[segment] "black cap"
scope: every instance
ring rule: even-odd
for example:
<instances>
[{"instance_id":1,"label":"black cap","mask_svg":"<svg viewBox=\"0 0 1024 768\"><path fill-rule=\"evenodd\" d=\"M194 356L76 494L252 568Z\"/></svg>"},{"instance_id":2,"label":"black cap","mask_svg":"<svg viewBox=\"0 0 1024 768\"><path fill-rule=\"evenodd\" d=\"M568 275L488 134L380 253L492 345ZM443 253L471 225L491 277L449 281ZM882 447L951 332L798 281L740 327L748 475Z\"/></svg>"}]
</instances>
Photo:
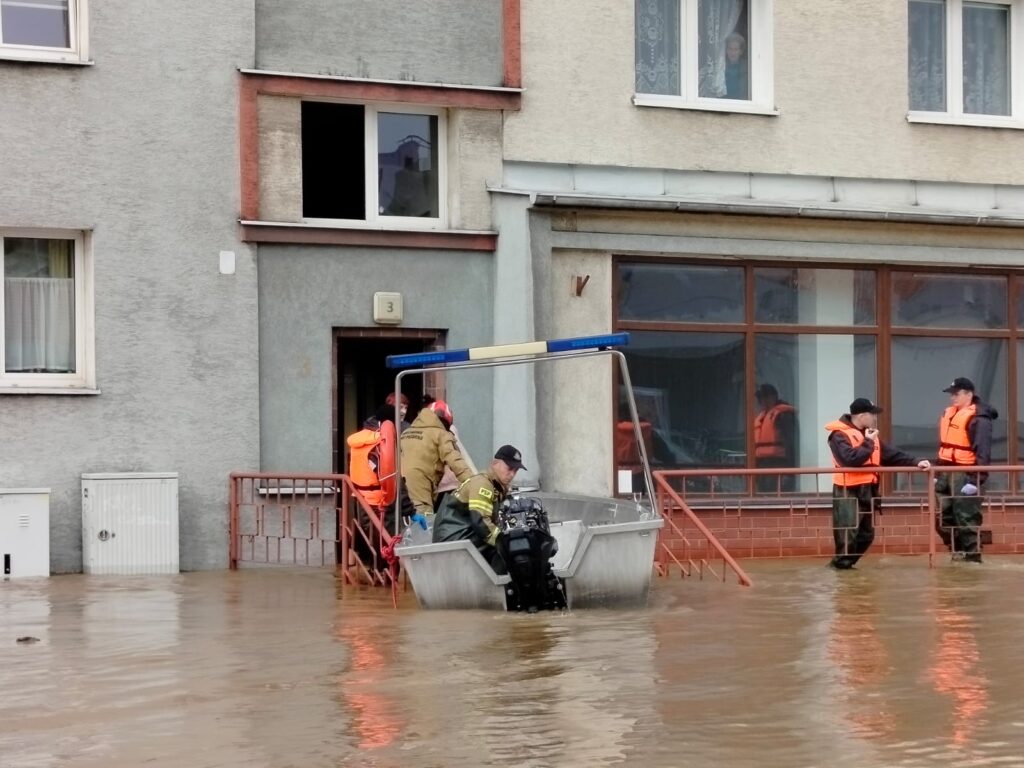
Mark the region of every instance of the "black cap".
<instances>
[{"instance_id":1,"label":"black cap","mask_svg":"<svg viewBox=\"0 0 1024 768\"><path fill-rule=\"evenodd\" d=\"M867 413L878 414L884 410L875 404L870 400L866 398L856 398L850 405L849 411L850 415L855 415L863 413Z\"/></svg>"},{"instance_id":2,"label":"black cap","mask_svg":"<svg viewBox=\"0 0 1024 768\"><path fill-rule=\"evenodd\" d=\"M778 392L775 386L771 384L766 383L759 386L755 392L755 397L763 397L768 396L778 398Z\"/></svg>"},{"instance_id":3,"label":"black cap","mask_svg":"<svg viewBox=\"0 0 1024 768\"><path fill-rule=\"evenodd\" d=\"M520 451L511 445L506 444L500 447L494 456L494 458L502 461L507 464L510 468L518 470L525 468L521 460L521 455Z\"/></svg>"},{"instance_id":4,"label":"black cap","mask_svg":"<svg viewBox=\"0 0 1024 768\"><path fill-rule=\"evenodd\" d=\"M942 390L943 392L952 393L962 390L973 392L975 391L975 385L970 379L963 377L956 377L949 386Z\"/></svg>"}]
</instances>

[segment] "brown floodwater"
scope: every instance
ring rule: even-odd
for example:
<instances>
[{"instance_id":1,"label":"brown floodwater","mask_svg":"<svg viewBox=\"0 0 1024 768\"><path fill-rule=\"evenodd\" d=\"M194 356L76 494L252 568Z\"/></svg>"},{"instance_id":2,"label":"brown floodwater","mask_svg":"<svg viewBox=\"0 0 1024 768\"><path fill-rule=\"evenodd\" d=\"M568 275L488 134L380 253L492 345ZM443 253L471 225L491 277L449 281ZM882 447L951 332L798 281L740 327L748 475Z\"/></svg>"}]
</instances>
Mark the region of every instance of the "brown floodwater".
<instances>
[{"instance_id":1,"label":"brown floodwater","mask_svg":"<svg viewBox=\"0 0 1024 768\"><path fill-rule=\"evenodd\" d=\"M1020 662L1024 625L1024 558L988 558L983 566L942 561L931 571L923 558L868 556L856 571L836 573L815 560L746 563L756 586L656 578L648 609L532 615L420 611L411 594L401 595L398 611L384 590L342 589L331 571L255 570L138 578L70 576L0 583L0 767L151 766L213 767L424 766L1023 766L1024 757L1024 666Z\"/></svg>"}]
</instances>

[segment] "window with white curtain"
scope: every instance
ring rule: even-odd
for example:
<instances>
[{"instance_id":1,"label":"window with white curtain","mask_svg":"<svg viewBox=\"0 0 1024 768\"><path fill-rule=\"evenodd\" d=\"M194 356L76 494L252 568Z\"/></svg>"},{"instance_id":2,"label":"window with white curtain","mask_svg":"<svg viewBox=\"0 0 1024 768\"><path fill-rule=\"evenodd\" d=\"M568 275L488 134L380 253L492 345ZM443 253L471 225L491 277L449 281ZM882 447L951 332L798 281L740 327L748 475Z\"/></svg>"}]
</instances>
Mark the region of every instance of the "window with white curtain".
<instances>
[{"instance_id":1,"label":"window with white curtain","mask_svg":"<svg viewBox=\"0 0 1024 768\"><path fill-rule=\"evenodd\" d=\"M642 106L662 106L729 111L772 112L771 0L635 0L635 103Z\"/></svg>"},{"instance_id":2,"label":"window with white curtain","mask_svg":"<svg viewBox=\"0 0 1024 768\"><path fill-rule=\"evenodd\" d=\"M3 276L3 291L0 297L0 317L4 331L0 336L0 390L11 387L76 387L91 386L90 343L86 336L88 298L84 242L82 234L27 231L0 231L0 270Z\"/></svg>"},{"instance_id":3,"label":"window with white curtain","mask_svg":"<svg viewBox=\"0 0 1024 768\"><path fill-rule=\"evenodd\" d=\"M0 58L5 58L74 63L81 63L87 60L87 0L0 0Z\"/></svg>"},{"instance_id":4,"label":"window with white curtain","mask_svg":"<svg viewBox=\"0 0 1024 768\"><path fill-rule=\"evenodd\" d=\"M909 0L908 17L908 72L910 121L967 123L992 126L1024 122L1024 107L1020 95L1019 73L1024 62L1018 50L1023 44L1024 4L1021 0L995 0L991 2L977 2L973 0Z\"/></svg>"}]
</instances>

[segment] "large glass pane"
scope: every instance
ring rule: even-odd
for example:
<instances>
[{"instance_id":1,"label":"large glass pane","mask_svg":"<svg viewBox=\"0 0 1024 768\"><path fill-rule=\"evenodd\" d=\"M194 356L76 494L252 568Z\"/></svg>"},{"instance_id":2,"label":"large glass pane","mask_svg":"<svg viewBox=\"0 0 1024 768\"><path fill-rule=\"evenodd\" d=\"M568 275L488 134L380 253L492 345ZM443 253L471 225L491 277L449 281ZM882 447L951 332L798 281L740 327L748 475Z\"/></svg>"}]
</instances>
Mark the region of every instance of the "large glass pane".
<instances>
[{"instance_id":1,"label":"large glass pane","mask_svg":"<svg viewBox=\"0 0 1024 768\"><path fill-rule=\"evenodd\" d=\"M680 95L680 0L635 0L635 86L637 94Z\"/></svg>"},{"instance_id":2,"label":"large glass pane","mask_svg":"<svg viewBox=\"0 0 1024 768\"><path fill-rule=\"evenodd\" d=\"M70 25L68 0L0 0L0 28L2 28L3 44L63 48L70 48Z\"/></svg>"},{"instance_id":3,"label":"large glass pane","mask_svg":"<svg viewBox=\"0 0 1024 768\"><path fill-rule=\"evenodd\" d=\"M6 372L69 373L75 370L74 240L25 238L4 238L3 249L5 344L5 368Z\"/></svg>"},{"instance_id":4,"label":"large glass pane","mask_svg":"<svg viewBox=\"0 0 1024 768\"><path fill-rule=\"evenodd\" d=\"M875 289L876 277L874 271L826 269L758 268L754 270L755 282L755 322L779 324L834 325L875 325Z\"/></svg>"},{"instance_id":5,"label":"large glass pane","mask_svg":"<svg viewBox=\"0 0 1024 768\"><path fill-rule=\"evenodd\" d=\"M1016 305L1016 327L1019 329L1024 329L1024 277L1013 277L1014 294ZM1024 379L1021 383L1024 384Z\"/></svg>"},{"instance_id":6,"label":"large glass pane","mask_svg":"<svg viewBox=\"0 0 1024 768\"><path fill-rule=\"evenodd\" d=\"M439 204L438 151L438 116L395 113L379 113L378 118L378 164L379 214L389 216L439 218Z\"/></svg>"},{"instance_id":7,"label":"large glass pane","mask_svg":"<svg viewBox=\"0 0 1024 768\"><path fill-rule=\"evenodd\" d=\"M946 111L946 13L945 0L912 0L909 4L909 101L911 110L930 111Z\"/></svg>"},{"instance_id":8,"label":"large glass pane","mask_svg":"<svg viewBox=\"0 0 1024 768\"><path fill-rule=\"evenodd\" d=\"M963 10L963 109L967 114L1009 115L1011 78L1009 60L1010 6L1003 4L965 2Z\"/></svg>"},{"instance_id":9,"label":"large glass pane","mask_svg":"<svg viewBox=\"0 0 1024 768\"><path fill-rule=\"evenodd\" d=\"M993 424L992 461L1003 464L1007 457L1007 341L998 339L931 338L895 336L892 340L892 441L898 448L914 455L934 459L938 451L938 424L940 416L949 403L949 396L941 390L957 377L964 376L975 382L977 396L994 407L1001 415ZM1006 478L992 477L991 488L1005 488Z\"/></svg>"},{"instance_id":10,"label":"large glass pane","mask_svg":"<svg viewBox=\"0 0 1024 768\"><path fill-rule=\"evenodd\" d=\"M618 312L620 320L725 323L744 322L744 271L742 267L651 264L626 264L619 267Z\"/></svg>"},{"instance_id":11,"label":"large glass pane","mask_svg":"<svg viewBox=\"0 0 1024 768\"><path fill-rule=\"evenodd\" d=\"M906 327L970 329L976 328L991 329L1007 327L1007 278L959 274L893 272L892 325Z\"/></svg>"},{"instance_id":12,"label":"large glass pane","mask_svg":"<svg viewBox=\"0 0 1024 768\"><path fill-rule=\"evenodd\" d=\"M744 466L746 457L746 422L743 405L746 380L744 369L744 338L743 334L632 332L630 345L625 349L641 419L650 424L652 437L651 460L655 467L687 467ZM620 402L620 414L626 412Z\"/></svg>"},{"instance_id":13,"label":"large glass pane","mask_svg":"<svg viewBox=\"0 0 1024 768\"><path fill-rule=\"evenodd\" d=\"M755 412L753 416L755 443L755 467L826 467L832 464L823 426L848 411L848 406L857 396L875 400L877 382L876 341L874 336L810 334L757 334L755 338ZM829 486L830 479L808 476L783 476L783 481L768 476L758 482L758 488L765 491L815 490ZM778 422L783 413L782 430L764 426L766 421ZM773 420L769 412L778 403L786 404ZM770 440L771 433L775 433L778 440ZM758 425L758 415L765 412ZM771 446L772 441L782 445Z\"/></svg>"},{"instance_id":14,"label":"large glass pane","mask_svg":"<svg viewBox=\"0 0 1024 768\"><path fill-rule=\"evenodd\" d=\"M698 92L700 97L750 100L750 43L748 0L698 0L698 53L699 61L698 78Z\"/></svg>"}]
</instances>

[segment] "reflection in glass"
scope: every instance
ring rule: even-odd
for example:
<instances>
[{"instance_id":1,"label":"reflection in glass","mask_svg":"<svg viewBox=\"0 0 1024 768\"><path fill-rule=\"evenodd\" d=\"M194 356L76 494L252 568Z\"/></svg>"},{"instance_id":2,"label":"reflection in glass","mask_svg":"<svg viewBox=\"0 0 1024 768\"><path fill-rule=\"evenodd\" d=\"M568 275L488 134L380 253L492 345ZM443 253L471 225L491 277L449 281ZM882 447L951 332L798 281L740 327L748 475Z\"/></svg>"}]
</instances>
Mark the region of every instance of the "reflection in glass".
<instances>
[{"instance_id":1,"label":"reflection in glass","mask_svg":"<svg viewBox=\"0 0 1024 768\"><path fill-rule=\"evenodd\" d=\"M941 390L958 375L970 378L977 388L976 395L996 409L1002 417L993 421L992 463L1005 463L1007 456L1007 341L999 339L985 339L906 337L894 336L892 340L892 440L897 447L915 456L935 458L938 450L938 424L940 416L949 403L949 397ZM1005 487L1005 476L992 475L986 487L992 489Z\"/></svg>"},{"instance_id":2,"label":"reflection in glass","mask_svg":"<svg viewBox=\"0 0 1024 768\"><path fill-rule=\"evenodd\" d=\"M8 45L19 45L70 49L70 24L68 0L0 0L0 26L3 32L2 43Z\"/></svg>"},{"instance_id":3,"label":"reflection in glass","mask_svg":"<svg viewBox=\"0 0 1024 768\"><path fill-rule=\"evenodd\" d=\"M744 321L744 271L742 267L651 264L624 264L619 267L618 310L620 320L737 323Z\"/></svg>"},{"instance_id":4,"label":"reflection in glass","mask_svg":"<svg viewBox=\"0 0 1024 768\"><path fill-rule=\"evenodd\" d=\"M652 425L652 462L656 467L741 466L745 464L746 428L743 405L746 382L744 371L744 336L736 333L683 333L631 332L631 344L625 349L640 417Z\"/></svg>"},{"instance_id":5,"label":"reflection in glass","mask_svg":"<svg viewBox=\"0 0 1024 768\"><path fill-rule=\"evenodd\" d=\"M847 412L850 402L857 397L875 399L877 374L875 337L865 335L793 334L756 334L755 339L755 367L756 387L771 385L778 393L778 398L794 406L794 444L789 451L795 461L785 466L831 467L831 457L822 426ZM799 490L812 490L830 484L829 478L817 479L812 475L798 477L796 483Z\"/></svg>"},{"instance_id":6,"label":"reflection in glass","mask_svg":"<svg viewBox=\"0 0 1024 768\"><path fill-rule=\"evenodd\" d=\"M439 218L438 139L438 116L383 112L378 115L378 166L379 214L387 216Z\"/></svg>"},{"instance_id":7,"label":"reflection in glass","mask_svg":"<svg viewBox=\"0 0 1024 768\"><path fill-rule=\"evenodd\" d=\"M5 367L6 372L31 373L75 373L75 304L74 241L36 238L3 238L3 247Z\"/></svg>"},{"instance_id":8,"label":"reflection in glass","mask_svg":"<svg viewBox=\"0 0 1024 768\"><path fill-rule=\"evenodd\" d=\"M755 287L755 322L778 324L834 325L875 325L875 272L862 270L774 268L758 268L754 270Z\"/></svg>"},{"instance_id":9,"label":"reflection in glass","mask_svg":"<svg viewBox=\"0 0 1024 768\"><path fill-rule=\"evenodd\" d=\"M907 327L935 327L965 329L980 328L1007 328L1007 283L1005 277L961 274L949 274L893 272L892 325Z\"/></svg>"},{"instance_id":10,"label":"reflection in glass","mask_svg":"<svg viewBox=\"0 0 1024 768\"><path fill-rule=\"evenodd\" d=\"M680 0L636 0L635 11L635 44L636 94L680 95Z\"/></svg>"},{"instance_id":11,"label":"reflection in glass","mask_svg":"<svg viewBox=\"0 0 1024 768\"><path fill-rule=\"evenodd\" d=\"M1010 7L1004 4L965 2L963 9L963 111L969 114L1010 115L1010 98L1011 76L1009 57L1010 49L1009 31L1010 27Z\"/></svg>"},{"instance_id":12,"label":"reflection in glass","mask_svg":"<svg viewBox=\"0 0 1024 768\"><path fill-rule=\"evenodd\" d=\"M911 0L909 4L909 101L911 110L930 111L946 111L946 59L945 0Z\"/></svg>"}]
</instances>

